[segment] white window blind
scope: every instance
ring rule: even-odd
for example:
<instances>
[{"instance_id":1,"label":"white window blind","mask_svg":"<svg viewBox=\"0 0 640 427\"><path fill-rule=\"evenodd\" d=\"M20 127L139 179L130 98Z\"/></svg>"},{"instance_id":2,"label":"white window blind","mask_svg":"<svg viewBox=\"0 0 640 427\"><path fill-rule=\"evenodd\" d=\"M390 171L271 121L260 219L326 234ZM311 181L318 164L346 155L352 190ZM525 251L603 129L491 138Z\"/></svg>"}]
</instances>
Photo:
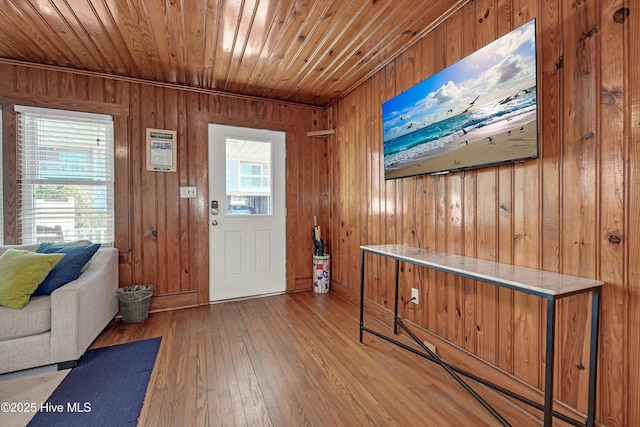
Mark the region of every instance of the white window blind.
<instances>
[{"instance_id":1,"label":"white window blind","mask_svg":"<svg viewBox=\"0 0 640 427\"><path fill-rule=\"evenodd\" d=\"M17 106L18 162L20 177L19 235L22 244L46 242L55 243L84 239L104 244L112 244L114 237L113 202L114 162L113 121L111 116L50 109Z\"/></svg>"}]
</instances>

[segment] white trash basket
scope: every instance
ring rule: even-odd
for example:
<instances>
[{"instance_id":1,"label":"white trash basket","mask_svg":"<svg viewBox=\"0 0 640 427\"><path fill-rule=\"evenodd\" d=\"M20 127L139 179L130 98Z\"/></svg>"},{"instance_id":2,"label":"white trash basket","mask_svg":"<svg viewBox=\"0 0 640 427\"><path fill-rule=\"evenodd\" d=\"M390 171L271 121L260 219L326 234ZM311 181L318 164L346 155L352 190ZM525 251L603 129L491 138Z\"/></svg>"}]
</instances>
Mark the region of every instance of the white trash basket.
<instances>
[{"instance_id":1,"label":"white trash basket","mask_svg":"<svg viewBox=\"0 0 640 427\"><path fill-rule=\"evenodd\" d=\"M325 293L329 291L330 285L330 255L325 254L321 256L315 255L313 257L313 291L317 293Z\"/></svg>"}]
</instances>

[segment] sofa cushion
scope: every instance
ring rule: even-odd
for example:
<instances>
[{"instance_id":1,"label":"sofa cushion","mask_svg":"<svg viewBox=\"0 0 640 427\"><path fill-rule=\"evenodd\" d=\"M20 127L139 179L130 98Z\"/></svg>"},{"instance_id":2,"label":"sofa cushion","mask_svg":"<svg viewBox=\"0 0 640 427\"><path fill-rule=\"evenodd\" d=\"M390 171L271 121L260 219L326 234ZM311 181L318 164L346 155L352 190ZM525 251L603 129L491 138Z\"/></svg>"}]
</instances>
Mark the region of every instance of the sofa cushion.
<instances>
[{"instance_id":1,"label":"sofa cushion","mask_svg":"<svg viewBox=\"0 0 640 427\"><path fill-rule=\"evenodd\" d=\"M0 336L0 341L43 333L51 329L51 297L48 296L32 297L22 310L16 310L9 308L0 306Z\"/></svg>"},{"instance_id":2,"label":"sofa cushion","mask_svg":"<svg viewBox=\"0 0 640 427\"><path fill-rule=\"evenodd\" d=\"M0 255L2 255L5 251L9 249L13 249L24 250L32 252L36 252L40 245L40 242L35 244L13 245L0 245ZM79 240L75 241L61 243L57 243L56 246L73 246L86 245L90 245L93 243L88 240Z\"/></svg>"},{"instance_id":3,"label":"sofa cushion","mask_svg":"<svg viewBox=\"0 0 640 427\"><path fill-rule=\"evenodd\" d=\"M65 254L64 258L56 265L32 295L36 296L41 295L49 295L56 289L78 278L83 269L99 248L101 244L95 244L83 246L58 246L47 243L42 243L37 250L38 253L58 253Z\"/></svg>"},{"instance_id":4,"label":"sofa cushion","mask_svg":"<svg viewBox=\"0 0 640 427\"><path fill-rule=\"evenodd\" d=\"M6 251L9 249L25 250L26 251L35 252L39 246L39 244L30 244L26 245L0 245L0 256Z\"/></svg>"},{"instance_id":5,"label":"sofa cushion","mask_svg":"<svg viewBox=\"0 0 640 427\"><path fill-rule=\"evenodd\" d=\"M0 305L17 309L22 309L38 286L46 277L53 268L65 255L63 254L44 254L14 249L9 249L0 256L0 272L2 272L2 279L0 282Z\"/></svg>"}]
</instances>

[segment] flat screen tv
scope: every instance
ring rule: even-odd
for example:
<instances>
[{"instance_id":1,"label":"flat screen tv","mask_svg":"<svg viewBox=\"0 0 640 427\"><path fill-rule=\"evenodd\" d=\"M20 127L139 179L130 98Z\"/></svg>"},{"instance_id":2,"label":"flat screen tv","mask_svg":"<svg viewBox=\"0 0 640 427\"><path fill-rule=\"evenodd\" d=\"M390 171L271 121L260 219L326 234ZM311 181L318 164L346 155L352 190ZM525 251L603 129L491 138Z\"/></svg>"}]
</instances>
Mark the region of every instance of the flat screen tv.
<instances>
[{"instance_id":1,"label":"flat screen tv","mask_svg":"<svg viewBox=\"0 0 640 427\"><path fill-rule=\"evenodd\" d=\"M523 25L382 104L385 180L424 174L438 174L538 158L536 52L535 19Z\"/></svg>"}]
</instances>

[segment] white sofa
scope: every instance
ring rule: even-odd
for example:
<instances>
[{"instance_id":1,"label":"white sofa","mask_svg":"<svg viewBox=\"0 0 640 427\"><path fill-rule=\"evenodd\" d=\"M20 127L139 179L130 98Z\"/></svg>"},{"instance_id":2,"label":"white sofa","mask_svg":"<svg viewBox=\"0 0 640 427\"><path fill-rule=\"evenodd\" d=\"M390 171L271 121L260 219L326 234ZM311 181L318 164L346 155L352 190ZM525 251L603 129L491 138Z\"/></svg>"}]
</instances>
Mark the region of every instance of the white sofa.
<instances>
[{"instance_id":1,"label":"white sofa","mask_svg":"<svg viewBox=\"0 0 640 427\"><path fill-rule=\"evenodd\" d=\"M4 373L57 363L61 368L74 366L75 362L81 357L89 346L115 316L118 310L118 304L115 292L118 287L118 250L114 248L101 248L95 253L88 267L78 278L57 289L49 296L33 296L22 311L0 306L0 373ZM35 251L38 245L10 246L19 249ZM0 247L0 254L8 247Z\"/></svg>"}]
</instances>

